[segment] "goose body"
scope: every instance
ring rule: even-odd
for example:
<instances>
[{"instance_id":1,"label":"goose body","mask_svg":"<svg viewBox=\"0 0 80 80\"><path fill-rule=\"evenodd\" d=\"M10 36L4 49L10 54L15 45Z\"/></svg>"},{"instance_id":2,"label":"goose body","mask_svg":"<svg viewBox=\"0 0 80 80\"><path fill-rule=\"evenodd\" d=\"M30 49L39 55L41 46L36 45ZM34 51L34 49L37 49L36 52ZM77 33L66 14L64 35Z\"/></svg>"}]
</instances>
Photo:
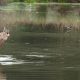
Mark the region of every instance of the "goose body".
<instances>
[{"instance_id":1,"label":"goose body","mask_svg":"<svg viewBox=\"0 0 80 80\"><path fill-rule=\"evenodd\" d=\"M8 30L4 27L3 31L1 32L0 33L0 46L2 46L8 38L10 35Z\"/></svg>"}]
</instances>

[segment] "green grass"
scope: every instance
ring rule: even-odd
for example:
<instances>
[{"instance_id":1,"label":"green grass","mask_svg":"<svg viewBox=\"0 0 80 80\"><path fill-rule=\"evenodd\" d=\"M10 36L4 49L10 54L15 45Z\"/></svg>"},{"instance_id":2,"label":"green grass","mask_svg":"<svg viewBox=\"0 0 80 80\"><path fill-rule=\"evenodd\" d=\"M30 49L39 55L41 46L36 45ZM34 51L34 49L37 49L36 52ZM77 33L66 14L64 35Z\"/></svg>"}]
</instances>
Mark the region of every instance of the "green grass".
<instances>
[{"instance_id":1,"label":"green grass","mask_svg":"<svg viewBox=\"0 0 80 80\"><path fill-rule=\"evenodd\" d=\"M78 13L78 12L75 11L69 12L65 15L63 15L58 12L56 11L58 10L52 10L50 6L50 9L46 9L48 10L44 12L45 11L41 12L41 9L40 12L37 12L37 10L32 12L31 12L24 10L24 13L23 11L14 9L15 10L11 9L13 10L2 10L0 13L0 19L1 19L0 23L1 27L5 27L4 26L11 28L9 29L14 29L12 28L18 26L22 27L22 30L29 32L29 31L32 32L32 31L35 32L47 32L45 31L50 32L52 32L59 31L59 30L63 32L66 27L66 29L67 31L67 28L71 28L71 30L75 30L79 31L80 29L80 17ZM38 7L40 6L35 6Z\"/></svg>"}]
</instances>

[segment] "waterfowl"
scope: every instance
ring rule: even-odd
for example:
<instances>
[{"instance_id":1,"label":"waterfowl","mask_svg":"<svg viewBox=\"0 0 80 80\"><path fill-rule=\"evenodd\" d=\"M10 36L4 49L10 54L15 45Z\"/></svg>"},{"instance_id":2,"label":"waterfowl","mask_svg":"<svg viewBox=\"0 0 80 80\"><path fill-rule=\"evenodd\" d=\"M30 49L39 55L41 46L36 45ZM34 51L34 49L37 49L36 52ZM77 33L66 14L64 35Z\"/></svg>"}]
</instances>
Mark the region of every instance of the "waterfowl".
<instances>
[{"instance_id":1,"label":"waterfowl","mask_svg":"<svg viewBox=\"0 0 80 80\"><path fill-rule=\"evenodd\" d=\"M2 46L8 38L10 36L9 31L10 30L8 30L4 27L3 31L1 32L0 33L0 46Z\"/></svg>"}]
</instances>

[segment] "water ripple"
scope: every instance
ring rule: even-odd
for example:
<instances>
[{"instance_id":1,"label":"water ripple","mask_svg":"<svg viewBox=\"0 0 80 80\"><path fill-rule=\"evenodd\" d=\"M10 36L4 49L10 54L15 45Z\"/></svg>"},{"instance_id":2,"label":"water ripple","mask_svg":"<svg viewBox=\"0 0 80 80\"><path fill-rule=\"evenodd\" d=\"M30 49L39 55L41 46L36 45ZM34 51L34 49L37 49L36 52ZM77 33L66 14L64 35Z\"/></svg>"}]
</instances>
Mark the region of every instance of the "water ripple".
<instances>
[{"instance_id":1,"label":"water ripple","mask_svg":"<svg viewBox=\"0 0 80 80\"><path fill-rule=\"evenodd\" d=\"M49 57L51 56L41 55L25 55L28 57L37 57L40 58Z\"/></svg>"},{"instance_id":2,"label":"water ripple","mask_svg":"<svg viewBox=\"0 0 80 80\"><path fill-rule=\"evenodd\" d=\"M37 63L35 64L39 63L43 63L45 61L32 61L20 59L14 58L13 55L0 55L0 64L3 65L9 65L22 64L28 64ZM39 55L40 56L36 55L26 55L26 57L41 57L41 58L45 56Z\"/></svg>"}]
</instances>

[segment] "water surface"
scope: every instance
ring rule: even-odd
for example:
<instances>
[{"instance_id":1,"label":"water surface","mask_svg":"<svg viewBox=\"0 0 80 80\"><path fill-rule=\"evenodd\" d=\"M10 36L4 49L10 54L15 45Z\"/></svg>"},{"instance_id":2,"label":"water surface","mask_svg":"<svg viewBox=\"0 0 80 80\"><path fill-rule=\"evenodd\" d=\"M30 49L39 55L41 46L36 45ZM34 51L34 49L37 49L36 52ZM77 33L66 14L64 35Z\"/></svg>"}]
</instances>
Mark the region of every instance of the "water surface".
<instances>
[{"instance_id":1,"label":"water surface","mask_svg":"<svg viewBox=\"0 0 80 80\"><path fill-rule=\"evenodd\" d=\"M5 73L6 73L7 80L79 80L80 78L79 76L80 72L80 39L80 33L76 32L62 33L43 33L25 32L21 32L20 36L17 32L16 36L12 35L6 43L0 50L0 64L3 65Z\"/></svg>"}]
</instances>

